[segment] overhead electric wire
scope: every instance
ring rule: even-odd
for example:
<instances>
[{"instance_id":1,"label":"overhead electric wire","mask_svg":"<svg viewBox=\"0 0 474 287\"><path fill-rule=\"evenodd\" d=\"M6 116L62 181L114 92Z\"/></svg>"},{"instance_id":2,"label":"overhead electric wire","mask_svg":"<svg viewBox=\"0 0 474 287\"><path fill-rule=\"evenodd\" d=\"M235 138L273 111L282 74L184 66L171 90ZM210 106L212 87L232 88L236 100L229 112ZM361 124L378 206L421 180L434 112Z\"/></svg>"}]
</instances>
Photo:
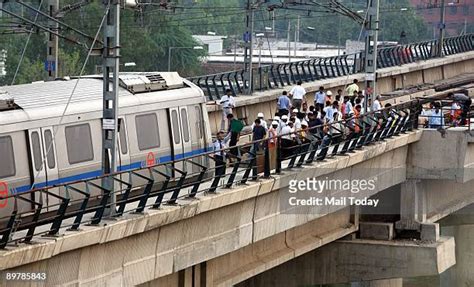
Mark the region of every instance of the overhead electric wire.
<instances>
[{"instance_id":1,"label":"overhead electric wire","mask_svg":"<svg viewBox=\"0 0 474 287\"><path fill-rule=\"evenodd\" d=\"M79 30L75 28L70 26L63 22L58 20L55 18L41 11L39 10L41 9L36 9L30 5L20 0L16 0L16 2L36 12L40 14L48 19L53 21L60 25L61 25L79 34L84 37L89 39L93 39L94 38L87 34L86 34ZM101 41L98 42L102 43Z\"/></svg>"},{"instance_id":2,"label":"overhead electric wire","mask_svg":"<svg viewBox=\"0 0 474 287\"><path fill-rule=\"evenodd\" d=\"M71 92L70 96L69 96L65 107L62 113L58 123L55 127L53 131L53 136L55 136L58 130L62 123L66 113L74 94L84 72L89 59L99 36L101 30L109 12L110 8L110 0L106 8L103 16L94 38L94 39L82 66L79 76L76 81ZM31 189L33 189L35 185L35 181L38 176L40 172L43 168L46 161L48 155L52 148L54 141L52 141L46 149L39 171L35 175Z\"/></svg>"},{"instance_id":3,"label":"overhead electric wire","mask_svg":"<svg viewBox=\"0 0 474 287\"><path fill-rule=\"evenodd\" d=\"M22 51L22 53L13 77L11 82L10 85L13 85L15 81L21 65L23 61L25 54L26 51L33 32L33 27L32 27L29 32L28 37ZM40 10L42 6L44 0L41 0L41 1L38 6L38 10ZM39 13L36 13L34 21L35 24L38 18L39 14Z\"/></svg>"},{"instance_id":4,"label":"overhead electric wire","mask_svg":"<svg viewBox=\"0 0 474 287\"><path fill-rule=\"evenodd\" d=\"M272 64L274 63L273 59L272 50L268 36L268 33L264 33L265 35L265 36L267 43ZM263 22L264 27L266 27L265 15L264 15L262 10L260 9L261 14Z\"/></svg>"}]
</instances>

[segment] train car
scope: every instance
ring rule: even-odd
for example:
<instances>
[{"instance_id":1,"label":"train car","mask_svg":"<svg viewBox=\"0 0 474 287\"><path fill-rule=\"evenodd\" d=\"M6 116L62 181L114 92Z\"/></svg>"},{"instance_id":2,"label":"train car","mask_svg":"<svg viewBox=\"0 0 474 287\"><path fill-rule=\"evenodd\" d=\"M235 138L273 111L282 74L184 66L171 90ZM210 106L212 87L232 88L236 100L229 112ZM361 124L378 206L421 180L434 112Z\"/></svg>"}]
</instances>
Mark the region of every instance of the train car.
<instances>
[{"instance_id":1,"label":"train car","mask_svg":"<svg viewBox=\"0 0 474 287\"><path fill-rule=\"evenodd\" d=\"M73 79L0 87L0 195L24 192L34 188L62 184L101 175L102 143L102 96L103 82L101 76L87 76L80 79ZM122 171L139 168L154 163L162 163L206 152L211 144L211 132L206 107L206 99L201 89L189 81L172 72L158 73L125 73L120 75L119 102L119 122L117 159L118 169ZM13 207L5 202L0 202L1 215L9 214ZM176 168L190 172L194 167L188 163L176 163ZM48 196L45 200L46 205L53 205L54 199ZM201 164L208 165L207 159L198 158ZM21 210L28 209L27 203Z\"/></svg>"}]
</instances>

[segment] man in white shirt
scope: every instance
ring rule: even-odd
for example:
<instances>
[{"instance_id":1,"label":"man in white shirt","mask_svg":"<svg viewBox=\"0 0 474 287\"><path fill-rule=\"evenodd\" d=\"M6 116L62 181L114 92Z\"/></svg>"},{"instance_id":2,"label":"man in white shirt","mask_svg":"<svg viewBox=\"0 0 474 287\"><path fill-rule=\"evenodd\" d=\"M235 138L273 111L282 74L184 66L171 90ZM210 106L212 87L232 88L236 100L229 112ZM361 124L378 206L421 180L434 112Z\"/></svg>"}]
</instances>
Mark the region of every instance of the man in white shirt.
<instances>
[{"instance_id":1,"label":"man in white shirt","mask_svg":"<svg viewBox=\"0 0 474 287\"><path fill-rule=\"evenodd\" d=\"M346 117L346 118L350 118L354 113L353 108L353 106L350 100L349 101L349 97L344 97L345 109L344 113Z\"/></svg>"},{"instance_id":2,"label":"man in white shirt","mask_svg":"<svg viewBox=\"0 0 474 287\"><path fill-rule=\"evenodd\" d=\"M376 112L382 109L380 101L380 95L379 97L378 95L374 101L372 111Z\"/></svg>"},{"instance_id":3,"label":"man in white shirt","mask_svg":"<svg viewBox=\"0 0 474 287\"><path fill-rule=\"evenodd\" d=\"M292 104L293 108L300 110L303 101L306 101L306 96L305 98L306 92L306 91L302 86L301 87L302 83L301 81L298 81L296 86L292 88L292 89L290 92L290 96L292 96Z\"/></svg>"},{"instance_id":4,"label":"man in white shirt","mask_svg":"<svg viewBox=\"0 0 474 287\"><path fill-rule=\"evenodd\" d=\"M324 88L322 85L319 89L319 91L315 93L314 102L316 107L318 111L322 111L325 105L326 97L327 96L325 92L324 93Z\"/></svg>"},{"instance_id":5,"label":"man in white shirt","mask_svg":"<svg viewBox=\"0 0 474 287\"><path fill-rule=\"evenodd\" d=\"M232 108L234 108L235 107L235 103L234 99L232 95L232 91L229 89L226 90L226 95L225 95L220 99L219 103L220 107L221 105L222 111L221 130L228 130L227 115L232 114Z\"/></svg>"},{"instance_id":6,"label":"man in white shirt","mask_svg":"<svg viewBox=\"0 0 474 287\"><path fill-rule=\"evenodd\" d=\"M227 144L230 139L230 133L227 134L227 137L225 131L222 130L217 133L217 139L213 142L213 146L214 154L213 156L215 160L215 176L220 176L225 174L226 164L225 160L226 156L226 151L225 153L224 149L228 148Z\"/></svg>"}]
</instances>

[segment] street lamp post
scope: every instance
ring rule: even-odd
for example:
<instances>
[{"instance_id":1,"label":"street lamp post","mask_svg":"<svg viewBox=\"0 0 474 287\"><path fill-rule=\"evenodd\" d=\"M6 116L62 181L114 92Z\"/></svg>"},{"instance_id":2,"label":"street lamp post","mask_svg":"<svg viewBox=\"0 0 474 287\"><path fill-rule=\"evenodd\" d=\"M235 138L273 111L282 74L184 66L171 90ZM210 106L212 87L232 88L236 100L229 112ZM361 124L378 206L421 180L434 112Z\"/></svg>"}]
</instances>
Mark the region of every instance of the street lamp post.
<instances>
[{"instance_id":1,"label":"street lamp post","mask_svg":"<svg viewBox=\"0 0 474 287\"><path fill-rule=\"evenodd\" d=\"M168 54L168 72L172 71L171 70L171 54L173 49L190 49L197 50L201 50L204 48L201 46L194 46L192 47L169 47Z\"/></svg>"},{"instance_id":2,"label":"street lamp post","mask_svg":"<svg viewBox=\"0 0 474 287\"><path fill-rule=\"evenodd\" d=\"M255 36L259 39L258 43L259 51L259 61L258 66L260 69L261 65L261 60L262 48L263 42L262 37L266 36L265 35L264 33L257 33Z\"/></svg>"},{"instance_id":3,"label":"street lamp post","mask_svg":"<svg viewBox=\"0 0 474 287\"><path fill-rule=\"evenodd\" d=\"M311 31L315 31L316 28L311 26L309 26L307 27L305 28ZM316 40L315 41L315 49L317 49L317 45L318 47Z\"/></svg>"}]
</instances>

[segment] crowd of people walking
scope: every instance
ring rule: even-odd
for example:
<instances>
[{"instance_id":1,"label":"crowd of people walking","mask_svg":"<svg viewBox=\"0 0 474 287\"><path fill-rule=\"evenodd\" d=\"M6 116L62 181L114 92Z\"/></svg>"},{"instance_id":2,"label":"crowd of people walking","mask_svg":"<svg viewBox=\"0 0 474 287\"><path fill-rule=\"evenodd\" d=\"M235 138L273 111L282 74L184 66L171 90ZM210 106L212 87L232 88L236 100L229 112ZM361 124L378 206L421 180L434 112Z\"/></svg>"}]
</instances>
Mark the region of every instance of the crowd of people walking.
<instances>
[{"instance_id":1,"label":"crowd of people walking","mask_svg":"<svg viewBox=\"0 0 474 287\"><path fill-rule=\"evenodd\" d=\"M271 118L265 116L262 112L258 113L251 126L252 142L261 141L251 146L250 155L255 156L264 148L262 140L267 138L265 145L272 151L277 143L277 138L281 137L282 158L290 157L294 147L304 144L311 149L319 149L318 158L324 158L330 144L336 145L348 138L360 134L367 126L367 121L363 117L364 113L372 112L369 128L376 128L384 121L389 124L394 124L396 119L399 115L393 111L389 103L382 106L379 95L372 102L370 98L366 101L365 93L359 87L357 78L345 90L339 89L335 94L321 86L314 95L314 101L310 103L308 94L300 81L289 92L283 91L276 101L276 112ZM227 95L222 98L220 103L223 109L222 120L222 129L214 146L218 160L224 160L224 155L219 151L226 147L230 147L229 156L239 156L239 151L236 147L241 132L244 127L243 123L235 118L231 109L236 105L229 89ZM451 125L465 125L472 100L467 95L449 93L448 98L453 102L449 113ZM423 125L429 128L439 128L445 126L445 115L440 102L431 102L429 107L423 110L421 114L426 120ZM271 151L270 157L274 160L275 154ZM312 145L317 142L317 146Z\"/></svg>"}]
</instances>

